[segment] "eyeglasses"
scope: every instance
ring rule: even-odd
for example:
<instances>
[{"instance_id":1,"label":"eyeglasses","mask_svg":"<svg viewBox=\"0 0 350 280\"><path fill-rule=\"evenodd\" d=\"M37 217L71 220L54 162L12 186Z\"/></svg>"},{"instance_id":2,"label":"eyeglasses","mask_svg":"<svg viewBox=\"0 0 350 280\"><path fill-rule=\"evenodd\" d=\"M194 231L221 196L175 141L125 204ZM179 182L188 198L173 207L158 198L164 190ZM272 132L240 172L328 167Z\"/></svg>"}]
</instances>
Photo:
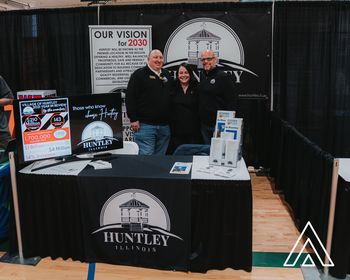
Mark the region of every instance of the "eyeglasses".
<instances>
[{"instance_id":1,"label":"eyeglasses","mask_svg":"<svg viewBox=\"0 0 350 280\"><path fill-rule=\"evenodd\" d=\"M214 57L210 57L206 58L201 58L202 63L203 62L206 61L210 61L214 59Z\"/></svg>"}]
</instances>

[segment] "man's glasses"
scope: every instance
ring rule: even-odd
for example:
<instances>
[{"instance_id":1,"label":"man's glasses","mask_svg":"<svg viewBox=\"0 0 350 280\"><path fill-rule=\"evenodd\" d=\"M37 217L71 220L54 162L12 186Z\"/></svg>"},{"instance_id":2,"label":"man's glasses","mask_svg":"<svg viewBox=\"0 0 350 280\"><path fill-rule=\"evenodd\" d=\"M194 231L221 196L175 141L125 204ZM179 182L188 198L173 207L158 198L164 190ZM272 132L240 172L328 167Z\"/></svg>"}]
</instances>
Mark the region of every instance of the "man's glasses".
<instances>
[{"instance_id":1,"label":"man's glasses","mask_svg":"<svg viewBox=\"0 0 350 280\"><path fill-rule=\"evenodd\" d=\"M206 58L201 58L202 63L203 62L206 61L210 61L214 59L214 57L210 57Z\"/></svg>"}]
</instances>

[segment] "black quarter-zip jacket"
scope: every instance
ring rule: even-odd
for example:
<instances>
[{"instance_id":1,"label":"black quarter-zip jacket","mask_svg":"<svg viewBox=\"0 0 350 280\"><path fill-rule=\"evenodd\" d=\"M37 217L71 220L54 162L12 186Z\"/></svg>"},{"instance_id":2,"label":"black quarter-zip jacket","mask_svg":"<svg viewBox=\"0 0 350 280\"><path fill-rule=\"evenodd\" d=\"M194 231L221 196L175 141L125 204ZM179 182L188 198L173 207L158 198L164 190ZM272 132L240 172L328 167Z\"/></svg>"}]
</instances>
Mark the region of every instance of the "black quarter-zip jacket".
<instances>
[{"instance_id":1,"label":"black quarter-zip jacket","mask_svg":"<svg viewBox=\"0 0 350 280\"><path fill-rule=\"evenodd\" d=\"M231 76L223 71L220 70L216 67L207 73L204 70L201 74L200 82L198 87L199 105L199 114L201 123L207 126L214 127L216 120L217 110L230 110L237 111L237 100L238 98L234 88L234 82Z\"/></svg>"},{"instance_id":2,"label":"black quarter-zip jacket","mask_svg":"<svg viewBox=\"0 0 350 280\"><path fill-rule=\"evenodd\" d=\"M170 97L171 93L172 79L168 71L164 69L162 69L160 78L147 66L145 66L135 71L131 76L128 85L126 95L126 102L127 114L131 122L138 121L149 124L168 124L170 119L170 107L171 99Z\"/></svg>"}]
</instances>

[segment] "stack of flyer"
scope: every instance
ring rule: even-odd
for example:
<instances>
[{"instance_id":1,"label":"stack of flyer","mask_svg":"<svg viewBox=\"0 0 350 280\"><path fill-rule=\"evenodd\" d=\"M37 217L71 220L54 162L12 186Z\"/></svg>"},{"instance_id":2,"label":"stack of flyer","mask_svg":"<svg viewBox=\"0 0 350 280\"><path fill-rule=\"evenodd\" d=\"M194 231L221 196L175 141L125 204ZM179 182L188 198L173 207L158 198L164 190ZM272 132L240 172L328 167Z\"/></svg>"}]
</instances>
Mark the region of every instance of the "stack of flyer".
<instances>
[{"instance_id":1,"label":"stack of flyer","mask_svg":"<svg viewBox=\"0 0 350 280\"><path fill-rule=\"evenodd\" d=\"M242 140L243 118L235 118L235 111L218 111L217 116L215 129L214 136L211 140L210 158L209 160L210 164L215 165L225 166L232 167L236 167L238 162L241 157Z\"/></svg>"}]
</instances>

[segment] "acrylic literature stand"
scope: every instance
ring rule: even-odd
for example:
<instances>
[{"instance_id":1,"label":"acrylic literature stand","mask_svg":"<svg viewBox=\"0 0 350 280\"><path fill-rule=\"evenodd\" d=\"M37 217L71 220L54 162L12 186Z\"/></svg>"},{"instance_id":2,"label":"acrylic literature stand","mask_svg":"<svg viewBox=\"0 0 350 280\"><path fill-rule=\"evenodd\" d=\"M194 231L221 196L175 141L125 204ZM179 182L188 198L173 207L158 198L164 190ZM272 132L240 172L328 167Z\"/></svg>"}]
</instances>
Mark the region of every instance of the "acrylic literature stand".
<instances>
[{"instance_id":1,"label":"acrylic literature stand","mask_svg":"<svg viewBox=\"0 0 350 280\"><path fill-rule=\"evenodd\" d=\"M237 162L241 159L242 136L243 118L234 118L236 112L232 111L218 111L214 136L211 140L211 147L210 152L209 163L212 165L224 166L229 167L237 167Z\"/></svg>"}]
</instances>

